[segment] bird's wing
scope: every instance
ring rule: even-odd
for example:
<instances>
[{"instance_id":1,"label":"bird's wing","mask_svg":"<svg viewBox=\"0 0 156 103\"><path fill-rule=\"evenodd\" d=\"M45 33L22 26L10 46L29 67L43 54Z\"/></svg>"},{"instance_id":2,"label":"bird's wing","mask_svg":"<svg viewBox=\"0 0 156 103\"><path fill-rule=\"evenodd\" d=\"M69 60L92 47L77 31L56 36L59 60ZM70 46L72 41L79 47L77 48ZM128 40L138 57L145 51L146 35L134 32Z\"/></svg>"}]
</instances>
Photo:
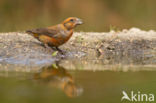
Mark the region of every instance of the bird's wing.
<instances>
[{"instance_id":1,"label":"bird's wing","mask_svg":"<svg viewBox=\"0 0 156 103\"><path fill-rule=\"evenodd\" d=\"M45 28L36 28L38 29L29 30L25 32L32 34L31 33L33 34L44 35L52 37L56 36L54 35L58 33L58 30Z\"/></svg>"}]
</instances>

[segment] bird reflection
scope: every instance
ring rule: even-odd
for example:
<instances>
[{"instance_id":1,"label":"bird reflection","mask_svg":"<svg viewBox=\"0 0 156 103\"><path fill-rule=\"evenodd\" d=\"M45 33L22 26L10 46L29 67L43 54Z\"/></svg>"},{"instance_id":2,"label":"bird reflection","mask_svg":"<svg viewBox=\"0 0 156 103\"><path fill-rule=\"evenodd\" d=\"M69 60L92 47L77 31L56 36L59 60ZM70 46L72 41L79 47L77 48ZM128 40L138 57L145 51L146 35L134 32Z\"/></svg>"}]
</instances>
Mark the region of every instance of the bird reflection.
<instances>
[{"instance_id":1,"label":"bird reflection","mask_svg":"<svg viewBox=\"0 0 156 103\"><path fill-rule=\"evenodd\" d=\"M72 77L64 67L59 66L59 64L57 63L55 64L54 64L50 66L47 67L43 67L39 73L34 74L34 79L37 80L44 82L46 84L51 87L55 87L60 89L69 97L76 97L81 95L83 91L83 88L82 88L77 85L76 84L73 78Z\"/></svg>"}]
</instances>

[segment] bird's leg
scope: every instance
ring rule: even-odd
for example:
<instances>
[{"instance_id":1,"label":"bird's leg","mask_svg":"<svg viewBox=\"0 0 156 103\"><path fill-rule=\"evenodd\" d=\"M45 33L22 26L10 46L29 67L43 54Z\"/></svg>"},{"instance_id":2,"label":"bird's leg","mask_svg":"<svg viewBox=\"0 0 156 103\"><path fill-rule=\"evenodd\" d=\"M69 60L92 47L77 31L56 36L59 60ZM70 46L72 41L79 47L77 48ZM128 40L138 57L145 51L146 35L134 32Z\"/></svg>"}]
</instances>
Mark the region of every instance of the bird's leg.
<instances>
[{"instance_id":1,"label":"bird's leg","mask_svg":"<svg viewBox=\"0 0 156 103\"><path fill-rule=\"evenodd\" d=\"M46 48L49 48L48 44L44 44L42 45Z\"/></svg>"},{"instance_id":2,"label":"bird's leg","mask_svg":"<svg viewBox=\"0 0 156 103\"><path fill-rule=\"evenodd\" d=\"M64 54L64 52L60 49L57 47L55 47L57 51L58 51L62 54Z\"/></svg>"},{"instance_id":3,"label":"bird's leg","mask_svg":"<svg viewBox=\"0 0 156 103\"><path fill-rule=\"evenodd\" d=\"M45 48L46 48L44 44L43 43L39 43L41 44L37 44L39 45Z\"/></svg>"},{"instance_id":4,"label":"bird's leg","mask_svg":"<svg viewBox=\"0 0 156 103\"><path fill-rule=\"evenodd\" d=\"M44 48L48 49L51 53L52 49L51 46L50 48L48 44L43 44Z\"/></svg>"}]
</instances>

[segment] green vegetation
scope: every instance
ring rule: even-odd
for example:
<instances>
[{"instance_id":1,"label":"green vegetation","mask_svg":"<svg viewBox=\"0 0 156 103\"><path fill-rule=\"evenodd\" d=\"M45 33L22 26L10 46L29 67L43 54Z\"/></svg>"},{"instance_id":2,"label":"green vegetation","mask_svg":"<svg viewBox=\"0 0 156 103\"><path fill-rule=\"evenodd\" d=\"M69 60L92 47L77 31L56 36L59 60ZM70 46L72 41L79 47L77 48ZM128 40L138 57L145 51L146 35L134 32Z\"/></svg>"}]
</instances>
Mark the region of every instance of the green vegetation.
<instances>
[{"instance_id":1,"label":"green vegetation","mask_svg":"<svg viewBox=\"0 0 156 103\"><path fill-rule=\"evenodd\" d=\"M54 51L52 54L52 56L57 56L58 52L59 51Z\"/></svg>"}]
</instances>

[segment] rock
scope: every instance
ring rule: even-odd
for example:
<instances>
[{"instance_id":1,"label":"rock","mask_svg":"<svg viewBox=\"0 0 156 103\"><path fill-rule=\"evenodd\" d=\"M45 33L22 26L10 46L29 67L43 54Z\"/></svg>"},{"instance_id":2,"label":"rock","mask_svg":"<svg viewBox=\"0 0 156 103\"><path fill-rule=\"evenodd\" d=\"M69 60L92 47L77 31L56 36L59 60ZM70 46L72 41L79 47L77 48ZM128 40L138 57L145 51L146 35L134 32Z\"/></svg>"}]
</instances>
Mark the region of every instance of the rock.
<instances>
[{"instance_id":1,"label":"rock","mask_svg":"<svg viewBox=\"0 0 156 103\"><path fill-rule=\"evenodd\" d=\"M118 63L123 64L156 64L155 58L156 56L156 32L153 30L147 31L143 31L137 28L132 28L129 30L123 29L125 30L118 32L114 32L116 31L105 33L106 32L101 33L95 32L75 32L73 36L67 43L60 47L61 49L65 51L65 55L63 56L59 53L58 53L54 56L52 55L54 51L55 50L49 51L45 48L41 46L41 43L29 35L25 33L19 32L1 33L0 36L0 64L13 64L22 65L37 66L50 64L63 58L70 59L83 60L83 59L87 61L94 60L99 60L104 64L114 64Z\"/></svg>"}]
</instances>

